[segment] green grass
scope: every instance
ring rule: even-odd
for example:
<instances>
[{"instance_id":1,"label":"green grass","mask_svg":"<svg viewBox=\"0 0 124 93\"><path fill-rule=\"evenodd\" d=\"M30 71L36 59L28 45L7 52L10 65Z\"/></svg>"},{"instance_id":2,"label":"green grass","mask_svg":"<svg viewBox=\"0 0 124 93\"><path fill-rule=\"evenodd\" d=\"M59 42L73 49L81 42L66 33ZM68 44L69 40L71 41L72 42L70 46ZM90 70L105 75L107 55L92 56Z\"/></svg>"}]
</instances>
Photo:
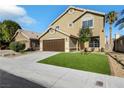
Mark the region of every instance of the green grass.
<instances>
[{"instance_id":1,"label":"green grass","mask_svg":"<svg viewBox=\"0 0 124 93\"><path fill-rule=\"evenodd\" d=\"M59 66L70 68L81 70L93 72L99 73L106 74L110 75L110 70L108 62L107 56L102 54L96 54L92 53L85 55L87 54L83 55L85 54L81 55L80 53L61 53L56 55L43 60L39 61L39 63L49 64Z\"/></svg>"}]
</instances>

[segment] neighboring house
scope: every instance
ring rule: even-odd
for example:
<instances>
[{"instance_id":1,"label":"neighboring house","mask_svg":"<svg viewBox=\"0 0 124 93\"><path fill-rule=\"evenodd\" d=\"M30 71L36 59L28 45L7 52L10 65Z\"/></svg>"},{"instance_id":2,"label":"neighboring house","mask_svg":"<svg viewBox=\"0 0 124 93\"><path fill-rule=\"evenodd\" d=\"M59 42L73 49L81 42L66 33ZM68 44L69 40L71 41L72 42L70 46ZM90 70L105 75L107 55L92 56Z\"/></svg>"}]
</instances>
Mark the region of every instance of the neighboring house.
<instances>
[{"instance_id":1,"label":"neighboring house","mask_svg":"<svg viewBox=\"0 0 124 93\"><path fill-rule=\"evenodd\" d=\"M79 43L78 41L79 31L81 28L85 28L89 27L90 28L92 32L92 36L90 41L85 43L85 47L88 48L90 49L93 48L97 51L102 48L105 48L105 39L104 32L105 18L105 14L103 13L91 10L78 8L71 6L62 14L52 22L46 31L39 37L40 41L40 50L45 51L64 51L68 52L74 50L79 50ZM80 47L83 49L84 47Z\"/></svg>"},{"instance_id":2,"label":"neighboring house","mask_svg":"<svg viewBox=\"0 0 124 93\"><path fill-rule=\"evenodd\" d=\"M25 43L26 48L24 49L26 50L30 49L29 50L31 49L32 50L38 50L39 48L39 41L38 37L39 37L37 33L32 32L20 29L18 29L13 38L14 41Z\"/></svg>"},{"instance_id":3,"label":"neighboring house","mask_svg":"<svg viewBox=\"0 0 124 93\"><path fill-rule=\"evenodd\" d=\"M122 36L119 38L114 40L114 49L113 50L117 52L124 52L124 36Z\"/></svg>"}]
</instances>

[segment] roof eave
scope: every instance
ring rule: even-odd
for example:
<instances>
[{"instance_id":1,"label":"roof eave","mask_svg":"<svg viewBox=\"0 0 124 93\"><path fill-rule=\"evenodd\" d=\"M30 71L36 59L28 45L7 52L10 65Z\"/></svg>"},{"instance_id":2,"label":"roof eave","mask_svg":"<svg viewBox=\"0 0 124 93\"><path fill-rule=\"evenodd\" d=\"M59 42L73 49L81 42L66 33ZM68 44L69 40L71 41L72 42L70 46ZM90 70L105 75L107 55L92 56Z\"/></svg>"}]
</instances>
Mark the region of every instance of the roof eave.
<instances>
[{"instance_id":1,"label":"roof eave","mask_svg":"<svg viewBox=\"0 0 124 93\"><path fill-rule=\"evenodd\" d=\"M75 9L82 11L86 12L84 11L88 12L100 15L105 16L105 13L92 10L87 9L79 8L73 6L69 6L65 11L52 22L49 26L50 27L52 25L63 16L67 13L65 12L69 12L67 11L72 8Z\"/></svg>"}]
</instances>

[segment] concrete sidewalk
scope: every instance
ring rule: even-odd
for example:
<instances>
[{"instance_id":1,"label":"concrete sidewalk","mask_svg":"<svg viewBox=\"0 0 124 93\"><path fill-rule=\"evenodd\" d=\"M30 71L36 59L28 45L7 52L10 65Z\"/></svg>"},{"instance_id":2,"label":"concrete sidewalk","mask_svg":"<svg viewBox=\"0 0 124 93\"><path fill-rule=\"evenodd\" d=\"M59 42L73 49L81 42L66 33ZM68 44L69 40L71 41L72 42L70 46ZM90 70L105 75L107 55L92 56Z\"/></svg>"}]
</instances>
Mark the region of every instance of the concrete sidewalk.
<instances>
[{"instance_id":1,"label":"concrete sidewalk","mask_svg":"<svg viewBox=\"0 0 124 93\"><path fill-rule=\"evenodd\" d=\"M73 88L90 87L124 87L124 78L116 77L100 74L93 73L89 72L81 71L67 68L55 66L50 65L42 64L35 62L41 59L43 59L56 54L58 53L46 52L36 52L38 53L33 53L29 55L22 56L14 58L6 58L0 57L0 69L4 70L12 74L19 76L36 83L41 85L45 87L58 87L62 88L64 87L68 88L69 87Z\"/></svg>"}]
</instances>

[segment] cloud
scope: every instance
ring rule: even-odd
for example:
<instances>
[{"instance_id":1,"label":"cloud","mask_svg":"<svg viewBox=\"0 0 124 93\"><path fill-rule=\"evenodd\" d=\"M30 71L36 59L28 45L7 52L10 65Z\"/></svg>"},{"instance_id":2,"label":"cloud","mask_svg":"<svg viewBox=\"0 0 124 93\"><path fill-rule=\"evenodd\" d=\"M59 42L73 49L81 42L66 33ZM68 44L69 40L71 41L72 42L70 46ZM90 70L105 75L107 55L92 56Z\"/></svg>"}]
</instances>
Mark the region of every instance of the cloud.
<instances>
[{"instance_id":1,"label":"cloud","mask_svg":"<svg viewBox=\"0 0 124 93\"><path fill-rule=\"evenodd\" d=\"M0 6L0 20L9 19L13 20L21 24L30 25L36 23L36 20L29 16L24 8L23 8L19 6Z\"/></svg>"}]
</instances>

